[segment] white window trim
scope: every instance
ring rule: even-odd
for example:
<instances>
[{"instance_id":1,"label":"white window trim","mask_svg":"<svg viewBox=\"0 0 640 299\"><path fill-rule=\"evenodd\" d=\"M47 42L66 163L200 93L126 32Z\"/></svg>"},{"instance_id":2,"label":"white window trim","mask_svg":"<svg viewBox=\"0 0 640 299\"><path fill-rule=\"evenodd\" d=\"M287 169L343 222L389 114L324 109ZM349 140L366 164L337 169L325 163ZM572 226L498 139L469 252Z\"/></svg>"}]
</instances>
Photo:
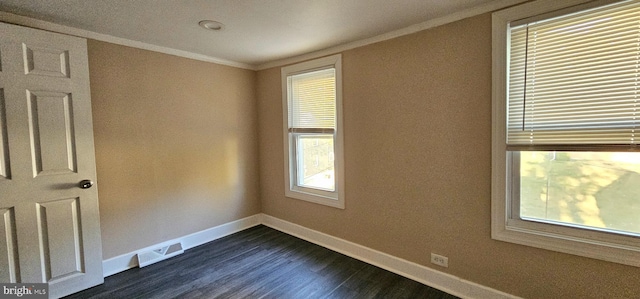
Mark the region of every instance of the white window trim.
<instances>
[{"instance_id":1,"label":"white window trim","mask_svg":"<svg viewBox=\"0 0 640 299\"><path fill-rule=\"evenodd\" d=\"M492 238L497 240L603 260L628 265L640 267L640 239L626 236L620 236L587 230L578 231L572 228L542 223L524 221L516 217L511 216L513 208L509 199L511 178L507 173L508 167L514 167L512 160L506 150L506 115L508 51L508 31L510 22L589 2L585 0L538 0L493 13L492 20L493 57L492 74L492 188Z\"/></svg>"},{"instance_id":2,"label":"white window trim","mask_svg":"<svg viewBox=\"0 0 640 299\"><path fill-rule=\"evenodd\" d=\"M344 148L342 106L342 85L341 54L329 56L281 68L283 119L284 168L285 190L285 196L342 209L345 209L344 180ZM335 68L336 94L336 125L334 145L335 173L335 191L331 192L314 189L295 186L295 171L290 167L293 165L291 151L290 140L290 136L288 128L288 90L287 77L295 74L302 73L325 68Z\"/></svg>"}]
</instances>

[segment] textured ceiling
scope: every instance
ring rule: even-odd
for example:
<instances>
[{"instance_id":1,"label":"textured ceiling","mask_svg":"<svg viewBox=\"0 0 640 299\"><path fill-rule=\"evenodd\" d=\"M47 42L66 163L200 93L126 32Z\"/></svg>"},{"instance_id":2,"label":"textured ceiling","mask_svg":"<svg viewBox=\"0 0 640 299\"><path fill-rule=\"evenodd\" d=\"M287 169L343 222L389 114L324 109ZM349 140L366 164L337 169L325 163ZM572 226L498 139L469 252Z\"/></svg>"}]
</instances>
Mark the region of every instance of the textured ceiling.
<instances>
[{"instance_id":1,"label":"textured ceiling","mask_svg":"<svg viewBox=\"0 0 640 299\"><path fill-rule=\"evenodd\" d=\"M286 0L47 0L37 1L15 0L0 0L0 10L19 15L98 33L203 55L223 60L255 66L277 60L320 50L351 42L368 38L493 2L509 2L505 0ZM220 31L208 31L198 26L198 22L205 19L217 20L226 26Z\"/></svg>"}]
</instances>

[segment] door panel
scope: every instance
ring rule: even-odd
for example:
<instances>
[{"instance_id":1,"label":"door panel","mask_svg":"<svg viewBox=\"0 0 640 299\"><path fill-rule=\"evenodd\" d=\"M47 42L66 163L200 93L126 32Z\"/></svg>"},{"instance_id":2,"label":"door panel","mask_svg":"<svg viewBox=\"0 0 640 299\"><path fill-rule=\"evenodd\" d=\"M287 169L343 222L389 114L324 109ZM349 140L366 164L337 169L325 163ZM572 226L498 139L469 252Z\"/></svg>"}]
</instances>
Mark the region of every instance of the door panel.
<instances>
[{"instance_id":1,"label":"door panel","mask_svg":"<svg viewBox=\"0 0 640 299\"><path fill-rule=\"evenodd\" d=\"M69 78L69 52L64 50L57 49L50 47L47 48L31 47L26 44L23 44L23 48L25 68L25 74L30 75L36 75L56 77Z\"/></svg>"},{"instance_id":2,"label":"door panel","mask_svg":"<svg viewBox=\"0 0 640 299\"><path fill-rule=\"evenodd\" d=\"M6 271L0 271L0 281L15 283L20 282L19 277L19 267L16 240L16 234L15 219L13 211L13 208L0 209L0 269L6 269Z\"/></svg>"},{"instance_id":3,"label":"door panel","mask_svg":"<svg viewBox=\"0 0 640 299\"><path fill-rule=\"evenodd\" d=\"M27 90L29 118L29 127L32 155L32 161L34 177L42 175L49 175L62 174L76 171L75 134L72 120L73 116L71 99L71 95L67 93L44 91L31 91Z\"/></svg>"},{"instance_id":4,"label":"door panel","mask_svg":"<svg viewBox=\"0 0 640 299\"><path fill-rule=\"evenodd\" d=\"M4 88L0 87L0 181L11 178L10 172L8 146L6 126L6 114L4 92ZM1 67L0 70L1 73Z\"/></svg>"},{"instance_id":5,"label":"door panel","mask_svg":"<svg viewBox=\"0 0 640 299\"><path fill-rule=\"evenodd\" d=\"M73 198L51 201L37 204L38 208L38 223L40 240L44 261L43 275L47 281L52 282L56 280L68 278L70 276L78 275L84 273L84 265L82 253L81 223L79 207L79 198Z\"/></svg>"},{"instance_id":6,"label":"door panel","mask_svg":"<svg viewBox=\"0 0 640 299\"><path fill-rule=\"evenodd\" d=\"M0 282L8 282L11 278L4 265L15 264L15 278L24 283L49 282L51 298L64 296L103 282L97 186L87 189L79 188L78 183L85 179L96 181L86 43L83 39L0 23L0 51L2 70L0 74L0 86L3 95L5 118L0 114L0 123L5 137L1 143L5 151L2 159L7 179L0 178L0 207L9 212L11 221L3 221L5 227L11 226L15 239L0 244L7 248L12 244L16 254L9 260L10 252L1 248ZM6 228L0 234L7 235Z\"/></svg>"}]
</instances>

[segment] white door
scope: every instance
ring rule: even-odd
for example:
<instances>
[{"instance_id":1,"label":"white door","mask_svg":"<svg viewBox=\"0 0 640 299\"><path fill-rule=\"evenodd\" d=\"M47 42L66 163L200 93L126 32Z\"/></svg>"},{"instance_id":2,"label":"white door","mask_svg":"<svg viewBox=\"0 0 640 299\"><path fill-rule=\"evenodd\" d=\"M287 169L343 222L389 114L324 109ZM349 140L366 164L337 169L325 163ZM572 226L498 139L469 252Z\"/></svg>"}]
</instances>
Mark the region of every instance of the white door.
<instances>
[{"instance_id":1,"label":"white door","mask_svg":"<svg viewBox=\"0 0 640 299\"><path fill-rule=\"evenodd\" d=\"M0 282L49 283L51 298L60 297L98 284L103 283L101 242L99 220L97 190L96 186L80 185L83 180L95 181L96 177L86 43L84 39L0 23Z\"/></svg>"}]
</instances>

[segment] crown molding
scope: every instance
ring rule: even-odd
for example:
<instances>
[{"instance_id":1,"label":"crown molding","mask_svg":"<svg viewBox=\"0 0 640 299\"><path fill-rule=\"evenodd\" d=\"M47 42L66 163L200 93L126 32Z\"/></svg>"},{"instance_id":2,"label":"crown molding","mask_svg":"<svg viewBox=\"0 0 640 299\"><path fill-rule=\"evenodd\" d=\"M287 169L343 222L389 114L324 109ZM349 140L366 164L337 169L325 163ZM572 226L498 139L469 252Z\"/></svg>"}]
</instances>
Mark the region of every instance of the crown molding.
<instances>
[{"instance_id":1,"label":"crown molding","mask_svg":"<svg viewBox=\"0 0 640 299\"><path fill-rule=\"evenodd\" d=\"M339 45L325 49L300 55L256 65L247 64L177 49L165 47L95 32L62 25L1 11L0 12L0 22L4 22L48 31L107 42L186 58L250 70L262 70L286 65L330 55L403 36L450 23L485 13L499 10L532 0L496 0L488 3L420 23L376 36Z\"/></svg>"},{"instance_id":2,"label":"crown molding","mask_svg":"<svg viewBox=\"0 0 640 299\"><path fill-rule=\"evenodd\" d=\"M494 1L468 9L453 13L445 16L430 20L400 29L376 36L340 45L317 51L292 57L265 63L258 65L256 69L260 70L292 64L307 60L313 59L334 54L348 50L380 42L411 34L457 21L485 13L492 12L516 5L531 0L500 0Z\"/></svg>"},{"instance_id":3,"label":"crown molding","mask_svg":"<svg viewBox=\"0 0 640 299\"><path fill-rule=\"evenodd\" d=\"M113 36L76 28L57 24L28 17L18 15L2 11L0 11L0 21L7 23L59 33L116 44L141 49L157 52L196 60L245 69L256 70L255 66L248 64L227 60L205 55L146 43L142 42Z\"/></svg>"}]
</instances>

